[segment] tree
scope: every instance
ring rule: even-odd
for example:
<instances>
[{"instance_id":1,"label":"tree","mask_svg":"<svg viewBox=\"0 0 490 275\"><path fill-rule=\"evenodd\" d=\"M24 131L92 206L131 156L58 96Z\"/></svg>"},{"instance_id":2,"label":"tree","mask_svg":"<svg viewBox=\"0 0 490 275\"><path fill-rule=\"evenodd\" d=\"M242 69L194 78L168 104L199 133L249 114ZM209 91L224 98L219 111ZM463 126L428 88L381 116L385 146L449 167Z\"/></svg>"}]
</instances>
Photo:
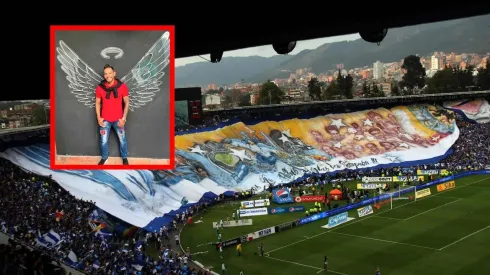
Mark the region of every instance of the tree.
<instances>
[{"instance_id":1,"label":"tree","mask_svg":"<svg viewBox=\"0 0 490 275\"><path fill-rule=\"evenodd\" d=\"M371 90L371 93L372 97L384 97L386 96L384 92L384 91L379 88L378 84L373 83Z\"/></svg>"},{"instance_id":2,"label":"tree","mask_svg":"<svg viewBox=\"0 0 490 275\"><path fill-rule=\"evenodd\" d=\"M251 106L251 95L248 93L246 93L241 95L239 101L238 106L243 107L247 106Z\"/></svg>"},{"instance_id":3,"label":"tree","mask_svg":"<svg viewBox=\"0 0 490 275\"><path fill-rule=\"evenodd\" d=\"M285 94L277 85L269 80L263 84L259 92L259 103L262 105L276 104L280 104L281 103L281 99Z\"/></svg>"},{"instance_id":4,"label":"tree","mask_svg":"<svg viewBox=\"0 0 490 275\"><path fill-rule=\"evenodd\" d=\"M437 71L432 78L428 79L427 88L426 94L449 93L457 92L461 90L459 80L457 76L457 70L450 67L447 67L442 70Z\"/></svg>"},{"instance_id":5,"label":"tree","mask_svg":"<svg viewBox=\"0 0 490 275\"><path fill-rule=\"evenodd\" d=\"M363 97L368 98L372 97L371 92L371 87L366 83L368 82L364 81L362 87L362 89Z\"/></svg>"},{"instance_id":6,"label":"tree","mask_svg":"<svg viewBox=\"0 0 490 275\"><path fill-rule=\"evenodd\" d=\"M337 81L332 81L328 86L323 92L322 95L322 99L325 100L339 99L341 96L340 90L339 90L338 86Z\"/></svg>"},{"instance_id":7,"label":"tree","mask_svg":"<svg viewBox=\"0 0 490 275\"><path fill-rule=\"evenodd\" d=\"M225 95L224 100L223 100L221 105L226 108L227 107L231 107L233 103L232 100L231 95Z\"/></svg>"},{"instance_id":8,"label":"tree","mask_svg":"<svg viewBox=\"0 0 490 275\"><path fill-rule=\"evenodd\" d=\"M420 62L420 57L414 55L410 55L405 58L402 67L406 72L403 76L401 83L400 81L400 86L403 90L402 94L407 94L409 95L414 93L416 89L422 89L425 85L425 77L426 75L425 70Z\"/></svg>"},{"instance_id":9,"label":"tree","mask_svg":"<svg viewBox=\"0 0 490 275\"><path fill-rule=\"evenodd\" d=\"M45 109L45 107L41 105L38 105L36 104L33 109L32 114L32 119L33 125L38 125L49 124L49 111Z\"/></svg>"},{"instance_id":10,"label":"tree","mask_svg":"<svg viewBox=\"0 0 490 275\"><path fill-rule=\"evenodd\" d=\"M486 66L478 69L478 71L476 85L480 90L490 90L490 59L487 59L486 64Z\"/></svg>"},{"instance_id":11,"label":"tree","mask_svg":"<svg viewBox=\"0 0 490 275\"><path fill-rule=\"evenodd\" d=\"M402 95L398 86L398 83L395 81L394 80L391 84L391 96L400 96Z\"/></svg>"},{"instance_id":12,"label":"tree","mask_svg":"<svg viewBox=\"0 0 490 275\"><path fill-rule=\"evenodd\" d=\"M239 105L238 104L240 100L240 96L241 98L242 93L241 91L237 89L233 89L232 91L231 89L231 101L233 106Z\"/></svg>"},{"instance_id":13,"label":"tree","mask_svg":"<svg viewBox=\"0 0 490 275\"><path fill-rule=\"evenodd\" d=\"M352 99L353 97L353 79L351 75L349 73L344 79L345 83L344 84L344 89L342 93L347 99Z\"/></svg>"},{"instance_id":14,"label":"tree","mask_svg":"<svg viewBox=\"0 0 490 275\"><path fill-rule=\"evenodd\" d=\"M311 79L308 83L308 91L309 95L312 100L317 100L317 101L321 100L322 92L321 86L317 78L311 78Z\"/></svg>"},{"instance_id":15,"label":"tree","mask_svg":"<svg viewBox=\"0 0 490 275\"><path fill-rule=\"evenodd\" d=\"M461 91L465 91L469 88L475 85L473 75L474 67L470 65L469 65L464 69L457 67L454 71L456 75L457 76Z\"/></svg>"},{"instance_id":16,"label":"tree","mask_svg":"<svg viewBox=\"0 0 490 275\"><path fill-rule=\"evenodd\" d=\"M338 75L336 80L337 84L337 87L341 96L348 99L352 99L353 98L353 94L352 90L353 86L353 79L351 75L349 74L345 77L341 75L341 71L339 68Z\"/></svg>"}]
</instances>

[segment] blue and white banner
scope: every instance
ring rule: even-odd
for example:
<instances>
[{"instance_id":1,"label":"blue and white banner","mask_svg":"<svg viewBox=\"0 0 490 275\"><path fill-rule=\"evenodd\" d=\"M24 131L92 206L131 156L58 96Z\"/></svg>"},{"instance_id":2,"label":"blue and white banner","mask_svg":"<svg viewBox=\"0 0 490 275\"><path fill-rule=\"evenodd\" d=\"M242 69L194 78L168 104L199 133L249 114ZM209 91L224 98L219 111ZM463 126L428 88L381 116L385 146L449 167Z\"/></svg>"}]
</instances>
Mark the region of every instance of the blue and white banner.
<instances>
[{"instance_id":1,"label":"blue and white banner","mask_svg":"<svg viewBox=\"0 0 490 275\"><path fill-rule=\"evenodd\" d=\"M46 248L53 247L61 243L62 239L60 235L53 230L50 230L49 232L37 237L36 242L37 246L44 247Z\"/></svg>"},{"instance_id":2,"label":"blue and white banner","mask_svg":"<svg viewBox=\"0 0 490 275\"><path fill-rule=\"evenodd\" d=\"M283 204L292 203L294 202L294 198L291 194L288 188L281 188L277 189L273 189L272 193L273 195L272 201L278 204Z\"/></svg>"},{"instance_id":3,"label":"blue and white banner","mask_svg":"<svg viewBox=\"0 0 490 275\"><path fill-rule=\"evenodd\" d=\"M71 250L70 251L66 259L65 260L66 263L71 266L74 267L78 265L78 258L76 254Z\"/></svg>"},{"instance_id":4,"label":"blue and white banner","mask_svg":"<svg viewBox=\"0 0 490 275\"><path fill-rule=\"evenodd\" d=\"M367 206L357 209L358 216L360 217L360 218L374 213L373 209L371 205L367 205Z\"/></svg>"}]
</instances>

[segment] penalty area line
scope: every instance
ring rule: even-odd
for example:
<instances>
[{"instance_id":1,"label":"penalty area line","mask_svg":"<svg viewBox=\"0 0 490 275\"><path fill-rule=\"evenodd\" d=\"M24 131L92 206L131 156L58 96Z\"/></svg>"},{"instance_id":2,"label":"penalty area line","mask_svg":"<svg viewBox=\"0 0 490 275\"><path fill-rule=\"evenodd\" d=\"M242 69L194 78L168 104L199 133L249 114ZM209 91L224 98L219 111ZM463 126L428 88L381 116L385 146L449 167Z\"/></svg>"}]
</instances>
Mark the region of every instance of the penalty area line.
<instances>
[{"instance_id":1,"label":"penalty area line","mask_svg":"<svg viewBox=\"0 0 490 275\"><path fill-rule=\"evenodd\" d=\"M300 266L301 266L318 270L317 274L318 273L319 273L325 269L309 265L299 263L285 260L273 257L267 256L265 258L273 259L274 260L283 262L293 264ZM336 271L330 270L325 271L328 272L341 275L348 275L348 274Z\"/></svg>"},{"instance_id":2,"label":"penalty area line","mask_svg":"<svg viewBox=\"0 0 490 275\"><path fill-rule=\"evenodd\" d=\"M479 230L469 234L449 244L437 250L439 250L440 251L455 244L472 236L489 228L490 228L490 226L487 226Z\"/></svg>"}]
</instances>

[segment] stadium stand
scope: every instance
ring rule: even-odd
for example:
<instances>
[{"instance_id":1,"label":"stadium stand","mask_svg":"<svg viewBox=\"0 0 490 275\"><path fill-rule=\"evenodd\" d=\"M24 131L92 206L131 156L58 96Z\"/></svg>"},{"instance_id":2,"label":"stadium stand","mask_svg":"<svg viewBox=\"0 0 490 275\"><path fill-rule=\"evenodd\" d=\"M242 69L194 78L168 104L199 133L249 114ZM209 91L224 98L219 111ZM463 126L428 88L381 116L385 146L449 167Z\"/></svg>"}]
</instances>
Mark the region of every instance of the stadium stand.
<instances>
[{"instance_id":1,"label":"stadium stand","mask_svg":"<svg viewBox=\"0 0 490 275\"><path fill-rule=\"evenodd\" d=\"M2 256L0 263L1 274L20 274L18 270L38 271L44 274L66 274L66 270L60 266L59 261L90 274L166 274L174 271L183 274L211 274L192 263L192 251L177 246L173 235L178 235L188 218L216 203L220 203L225 200L202 202L169 216L161 229L150 232L142 230L130 237L123 237L110 233L102 234L100 228L89 227L89 221L96 219L93 214L98 208L94 202L77 199L59 185L52 178L33 174L5 159L0 159L1 184L0 195L0 206L2 210L0 217L1 231L15 239L16 244L11 240L8 245L1 245ZM452 154L436 163L411 166L412 170L420 168L428 169L437 167L446 169L455 173L462 171L489 168L490 142L488 138L490 131L490 124L477 124L465 121L463 116L456 114L456 120L460 130L460 136L454 144ZM401 165L376 169L367 168L360 171L346 170L325 176L309 176L289 183L296 185L311 183L320 184L343 178L358 178L366 175L373 176L398 173L402 169ZM18 140L11 140L7 147L22 146L34 143L45 142L46 136L42 135L37 139L31 136ZM232 121L234 117L228 116L217 121L212 119L207 126L217 126L225 120ZM25 252L26 247L36 247L37 252ZM40 256L40 251L50 257Z\"/></svg>"}]
</instances>

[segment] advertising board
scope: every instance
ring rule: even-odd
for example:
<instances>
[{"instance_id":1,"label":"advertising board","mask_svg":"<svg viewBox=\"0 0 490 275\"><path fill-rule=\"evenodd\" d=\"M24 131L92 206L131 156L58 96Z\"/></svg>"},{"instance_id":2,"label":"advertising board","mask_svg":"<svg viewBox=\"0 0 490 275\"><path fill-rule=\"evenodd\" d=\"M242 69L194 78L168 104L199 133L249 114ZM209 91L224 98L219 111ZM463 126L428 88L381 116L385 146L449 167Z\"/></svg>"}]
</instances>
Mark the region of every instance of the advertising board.
<instances>
[{"instance_id":1,"label":"advertising board","mask_svg":"<svg viewBox=\"0 0 490 275\"><path fill-rule=\"evenodd\" d=\"M415 197L418 198L416 199L421 198L431 195L431 191L430 188L428 188L418 191L415 192Z\"/></svg>"},{"instance_id":2,"label":"advertising board","mask_svg":"<svg viewBox=\"0 0 490 275\"><path fill-rule=\"evenodd\" d=\"M227 247L236 245L240 243L241 243L241 241L242 237L237 237L239 238L236 238L224 241L220 243L216 243L216 247L218 250L221 244L222 249Z\"/></svg>"},{"instance_id":3,"label":"advertising board","mask_svg":"<svg viewBox=\"0 0 490 275\"><path fill-rule=\"evenodd\" d=\"M437 175L441 172L438 170L432 169L434 170L417 170L417 175Z\"/></svg>"},{"instance_id":4,"label":"advertising board","mask_svg":"<svg viewBox=\"0 0 490 275\"><path fill-rule=\"evenodd\" d=\"M270 203L269 199L261 199L259 200L255 200L254 202L254 206L257 207L269 206L270 204Z\"/></svg>"},{"instance_id":5,"label":"advertising board","mask_svg":"<svg viewBox=\"0 0 490 275\"><path fill-rule=\"evenodd\" d=\"M440 192L450 189L456 188L455 187L455 181L450 181L437 185L437 191Z\"/></svg>"},{"instance_id":6,"label":"advertising board","mask_svg":"<svg viewBox=\"0 0 490 275\"><path fill-rule=\"evenodd\" d=\"M243 201L241 203L241 208L251 208L258 207L269 206L270 204L270 203L269 199L259 199L261 200Z\"/></svg>"},{"instance_id":7,"label":"advertising board","mask_svg":"<svg viewBox=\"0 0 490 275\"><path fill-rule=\"evenodd\" d=\"M367 205L367 206L359 208L357 210L358 215L360 218L374 213L373 210L373 209L371 205Z\"/></svg>"},{"instance_id":8,"label":"advertising board","mask_svg":"<svg viewBox=\"0 0 490 275\"><path fill-rule=\"evenodd\" d=\"M348 221L348 212L344 212L342 213L329 218L328 223L328 228L331 228L339 225Z\"/></svg>"},{"instance_id":9,"label":"advertising board","mask_svg":"<svg viewBox=\"0 0 490 275\"><path fill-rule=\"evenodd\" d=\"M313 195L307 195L303 196L298 196L294 197L294 201L297 203L304 202L322 202L325 200L325 196Z\"/></svg>"},{"instance_id":10,"label":"advertising board","mask_svg":"<svg viewBox=\"0 0 490 275\"><path fill-rule=\"evenodd\" d=\"M281 224L275 227L276 232L284 231L292 228L296 226L300 222L298 221L291 221L293 222L289 222Z\"/></svg>"},{"instance_id":11,"label":"advertising board","mask_svg":"<svg viewBox=\"0 0 490 275\"><path fill-rule=\"evenodd\" d=\"M393 177L393 182L399 182L412 181L417 181L421 180L424 181L424 176L408 176L410 177L404 176L397 176Z\"/></svg>"},{"instance_id":12,"label":"advertising board","mask_svg":"<svg viewBox=\"0 0 490 275\"><path fill-rule=\"evenodd\" d=\"M280 207L270 208L269 209L269 214L282 214L287 213L300 212L305 211L305 207L301 205L301 206Z\"/></svg>"},{"instance_id":13,"label":"advertising board","mask_svg":"<svg viewBox=\"0 0 490 275\"><path fill-rule=\"evenodd\" d=\"M241 209L237 210L239 217L255 216L266 215L268 214L268 209L265 207L262 208L243 209Z\"/></svg>"},{"instance_id":14,"label":"advertising board","mask_svg":"<svg viewBox=\"0 0 490 275\"><path fill-rule=\"evenodd\" d=\"M361 184L357 184L357 189L372 190L380 188L386 188L386 184L364 183L359 183Z\"/></svg>"},{"instance_id":15,"label":"advertising board","mask_svg":"<svg viewBox=\"0 0 490 275\"><path fill-rule=\"evenodd\" d=\"M362 177L362 182L367 182L365 183L374 182L390 182L392 181L392 177Z\"/></svg>"},{"instance_id":16,"label":"advertising board","mask_svg":"<svg viewBox=\"0 0 490 275\"><path fill-rule=\"evenodd\" d=\"M273 189L272 194L273 192L273 196L272 201L279 204L293 203L294 202L294 198L293 197L289 191L288 188L281 188L279 189Z\"/></svg>"},{"instance_id":17,"label":"advertising board","mask_svg":"<svg viewBox=\"0 0 490 275\"><path fill-rule=\"evenodd\" d=\"M254 224L252 219L241 219L241 220L223 221L223 227L228 227L245 226ZM219 226L219 222L213 222L213 228L217 228Z\"/></svg>"}]
</instances>

